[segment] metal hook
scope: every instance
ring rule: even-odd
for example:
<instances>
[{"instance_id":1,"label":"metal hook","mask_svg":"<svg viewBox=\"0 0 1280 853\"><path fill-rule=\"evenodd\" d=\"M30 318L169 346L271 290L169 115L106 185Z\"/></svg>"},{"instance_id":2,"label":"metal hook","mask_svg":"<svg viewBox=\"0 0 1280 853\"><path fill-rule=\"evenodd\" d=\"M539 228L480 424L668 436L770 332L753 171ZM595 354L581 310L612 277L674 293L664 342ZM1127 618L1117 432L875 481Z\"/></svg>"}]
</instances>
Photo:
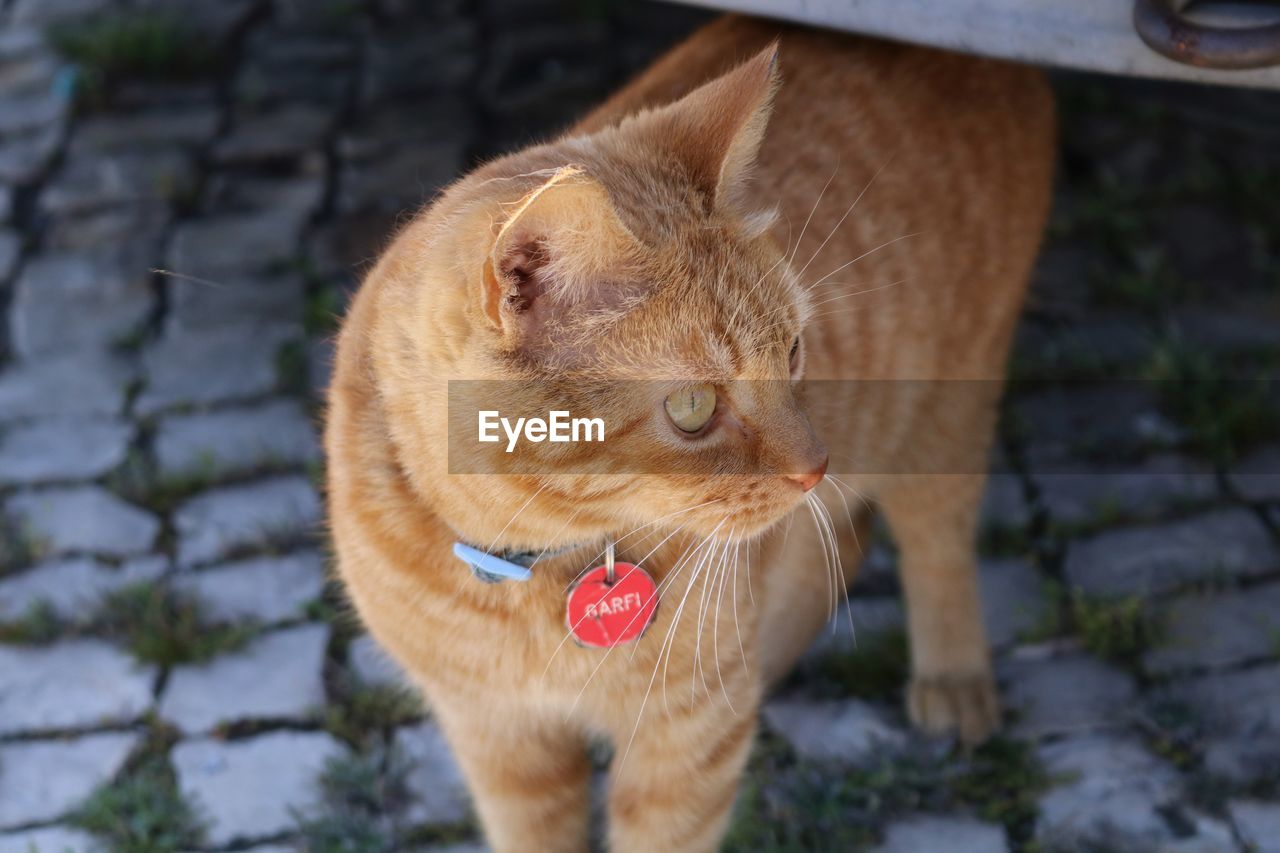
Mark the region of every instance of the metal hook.
<instances>
[{"instance_id":1,"label":"metal hook","mask_svg":"<svg viewBox=\"0 0 1280 853\"><path fill-rule=\"evenodd\" d=\"M616 581L616 557L615 550L616 546L614 541L610 540L607 544L605 553L606 561L606 584L613 585Z\"/></svg>"},{"instance_id":2,"label":"metal hook","mask_svg":"<svg viewBox=\"0 0 1280 853\"><path fill-rule=\"evenodd\" d=\"M1168 58L1190 65L1218 69L1254 69L1280 64L1280 23L1256 24L1242 21L1240 26L1212 26L1193 22L1185 13L1188 3L1184 0L1135 0L1133 19L1138 34L1149 47Z\"/></svg>"}]
</instances>

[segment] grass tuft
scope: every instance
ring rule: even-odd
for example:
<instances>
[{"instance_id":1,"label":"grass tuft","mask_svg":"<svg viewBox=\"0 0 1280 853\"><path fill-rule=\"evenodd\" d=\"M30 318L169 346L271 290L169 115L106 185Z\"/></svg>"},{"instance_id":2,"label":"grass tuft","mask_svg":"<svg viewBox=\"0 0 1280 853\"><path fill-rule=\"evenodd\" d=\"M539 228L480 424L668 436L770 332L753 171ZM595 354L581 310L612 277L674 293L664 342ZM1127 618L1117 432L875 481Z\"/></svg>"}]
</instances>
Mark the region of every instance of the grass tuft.
<instances>
[{"instance_id":1,"label":"grass tuft","mask_svg":"<svg viewBox=\"0 0 1280 853\"><path fill-rule=\"evenodd\" d=\"M803 682L820 684L840 695L875 700L899 701L910 673L909 647L905 632L901 628L875 632L860 633L857 648L829 652L814 663L814 672L805 674Z\"/></svg>"},{"instance_id":2,"label":"grass tuft","mask_svg":"<svg viewBox=\"0 0 1280 853\"><path fill-rule=\"evenodd\" d=\"M136 757L118 778L98 788L70 818L71 824L105 840L112 853L174 853L199 847L203 840L203 827L194 810L181 796L172 770L165 755L171 738L162 733L152 736L141 755Z\"/></svg>"},{"instance_id":3,"label":"grass tuft","mask_svg":"<svg viewBox=\"0 0 1280 853\"><path fill-rule=\"evenodd\" d=\"M42 542L19 524L0 514L0 577L31 564L39 560L45 548Z\"/></svg>"},{"instance_id":4,"label":"grass tuft","mask_svg":"<svg viewBox=\"0 0 1280 853\"><path fill-rule=\"evenodd\" d=\"M53 642L63 634L67 626L51 604L46 601L36 601L31 604L21 618L12 622L0 623L0 643L30 645L45 645Z\"/></svg>"},{"instance_id":5,"label":"grass tuft","mask_svg":"<svg viewBox=\"0 0 1280 853\"><path fill-rule=\"evenodd\" d=\"M51 44L66 58L77 63L92 84L102 85L122 78L189 78L208 70L215 58L214 53L185 26L177 15L143 10L81 20L52 28L49 33Z\"/></svg>"},{"instance_id":6,"label":"grass tuft","mask_svg":"<svg viewBox=\"0 0 1280 853\"><path fill-rule=\"evenodd\" d=\"M394 727L420 719L423 714L423 706L419 697L406 687L392 684L365 684L347 672L335 679L333 684L336 701L324 708L323 715L324 727L333 735L359 749L371 746L377 738L389 738Z\"/></svg>"},{"instance_id":7,"label":"grass tuft","mask_svg":"<svg viewBox=\"0 0 1280 853\"><path fill-rule=\"evenodd\" d=\"M1234 464L1247 451L1271 439L1280 432L1280 409L1271 394L1271 384L1264 374L1251 379L1228 376L1228 369L1209 353L1193 349L1172 338L1155 349L1146 370L1147 377L1156 383L1162 408L1186 430L1193 451L1224 467Z\"/></svg>"},{"instance_id":8,"label":"grass tuft","mask_svg":"<svg viewBox=\"0 0 1280 853\"><path fill-rule=\"evenodd\" d=\"M865 767L849 769L804 763L791 763L775 749L756 750L724 849L744 853L797 853L801 851L862 849L875 843L877 829L896 816L919 811L940 812L966 810L1003 825L1016 845L1025 845L1032 837L1037 798L1051 783L1030 745L997 737L967 756L958 752L945 756L923 750L909 751Z\"/></svg>"},{"instance_id":9,"label":"grass tuft","mask_svg":"<svg viewBox=\"0 0 1280 853\"><path fill-rule=\"evenodd\" d=\"M1127 666L1135 665L1142 654L1158 638L1158 627L1140 596L1132 596L1116 599L1103 599L1090 597L1078 589L1073 592L1070 602L1071 622L1086 649L1104 659Z\"/></svg>"},{"instance_id":10,"label":"grass tuft","mask_svg":"<svg viewBox=\"0 0 1280 853\"><path fill-rule=\"evenodd\" d=\"M398 848L394 818L409 802L407 779L409 764L402 756L388 749L379 749L369 753L330 758L319 780L322 804L317 817L299 822L304 849L311 853L390 853Z\"/></svg>"},{"instance_id":11,"label":"grass tuft","mask_svg":"<svg viewBox=\"0 0 1280 853\"><path fill-rule=\"evenodd\" d=\"M201 606L197 599L180 595L166 585L147 582L129 586L105 596L93 623L93 632L122 638L133 655L139 660L167 666L205 661L219 654L240 648L255 632L256 626L243 624L233 626L212 624L201 615Z\"/></svg>"}]
</instances>

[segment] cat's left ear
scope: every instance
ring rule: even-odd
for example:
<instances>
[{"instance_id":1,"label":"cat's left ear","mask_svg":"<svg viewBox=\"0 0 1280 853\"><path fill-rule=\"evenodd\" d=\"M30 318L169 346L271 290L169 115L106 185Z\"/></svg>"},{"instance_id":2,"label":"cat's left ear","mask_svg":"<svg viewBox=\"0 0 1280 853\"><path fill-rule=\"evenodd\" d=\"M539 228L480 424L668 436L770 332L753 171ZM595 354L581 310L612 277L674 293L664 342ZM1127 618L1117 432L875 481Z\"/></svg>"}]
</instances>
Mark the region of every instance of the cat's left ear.
<instances>
[{"instance_id":1,"label":"cat's left ear","mask_svg":"<svg viewBox=\"0 0 1280 853\"><path fill-rule=\"evenodd\" d=\"M651 144L670 151L675 158L686 166L695 185L717 206L724 208L740 208L744 202L745 189L766 130L774 94L779 84L778 63L778 42L774 42L760 53L723 75L701 86L674 103L641 117L640 127L652 134Z\"/></svg>"}]
</instances>

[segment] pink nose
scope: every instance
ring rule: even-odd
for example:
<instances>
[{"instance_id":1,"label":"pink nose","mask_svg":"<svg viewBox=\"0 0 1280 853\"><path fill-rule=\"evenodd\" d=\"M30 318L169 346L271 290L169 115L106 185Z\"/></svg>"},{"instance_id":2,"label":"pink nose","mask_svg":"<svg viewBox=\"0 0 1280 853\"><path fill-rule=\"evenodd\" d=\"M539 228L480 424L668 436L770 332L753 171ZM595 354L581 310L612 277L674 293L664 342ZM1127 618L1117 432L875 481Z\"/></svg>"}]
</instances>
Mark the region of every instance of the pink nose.
<instances>
[{"instance_id":1,"label":"pink nose","mask_svg":"<svg viewBox=\"0 0 1280 853\"><path fill-rule=\"evenodd\" d=\"M801 474L789 474L785 477L800 486L805 493L812 490L824 477L828 468L829 460L828 456L824 454L822 461L816 468L809 472Z\"/></svg>"}]
</instances>

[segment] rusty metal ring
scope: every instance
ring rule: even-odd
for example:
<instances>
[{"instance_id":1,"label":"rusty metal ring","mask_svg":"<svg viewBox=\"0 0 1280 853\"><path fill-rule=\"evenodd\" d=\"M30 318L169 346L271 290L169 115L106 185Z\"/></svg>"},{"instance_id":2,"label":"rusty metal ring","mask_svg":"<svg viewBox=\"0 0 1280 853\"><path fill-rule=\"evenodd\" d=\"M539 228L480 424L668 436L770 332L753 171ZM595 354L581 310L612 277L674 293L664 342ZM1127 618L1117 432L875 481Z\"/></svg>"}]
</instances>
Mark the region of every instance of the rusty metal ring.
<instances>
[{"instance_id":1,"label":"rusty metal ring","mask_svg":"<svg viewBox=\"0 0 1280 853\"><path fill-rule=\"evenodd\" d=\"M1175 0L1135 0L1133 17L1135 29L1142 40L1157 53L1178 62L1204 68L1237 70L1262 68L1280 64L1280 22L1258 26L1227 27L1202 25L1191 21L1182 14Z\"/></svg>"}]
</instances>

